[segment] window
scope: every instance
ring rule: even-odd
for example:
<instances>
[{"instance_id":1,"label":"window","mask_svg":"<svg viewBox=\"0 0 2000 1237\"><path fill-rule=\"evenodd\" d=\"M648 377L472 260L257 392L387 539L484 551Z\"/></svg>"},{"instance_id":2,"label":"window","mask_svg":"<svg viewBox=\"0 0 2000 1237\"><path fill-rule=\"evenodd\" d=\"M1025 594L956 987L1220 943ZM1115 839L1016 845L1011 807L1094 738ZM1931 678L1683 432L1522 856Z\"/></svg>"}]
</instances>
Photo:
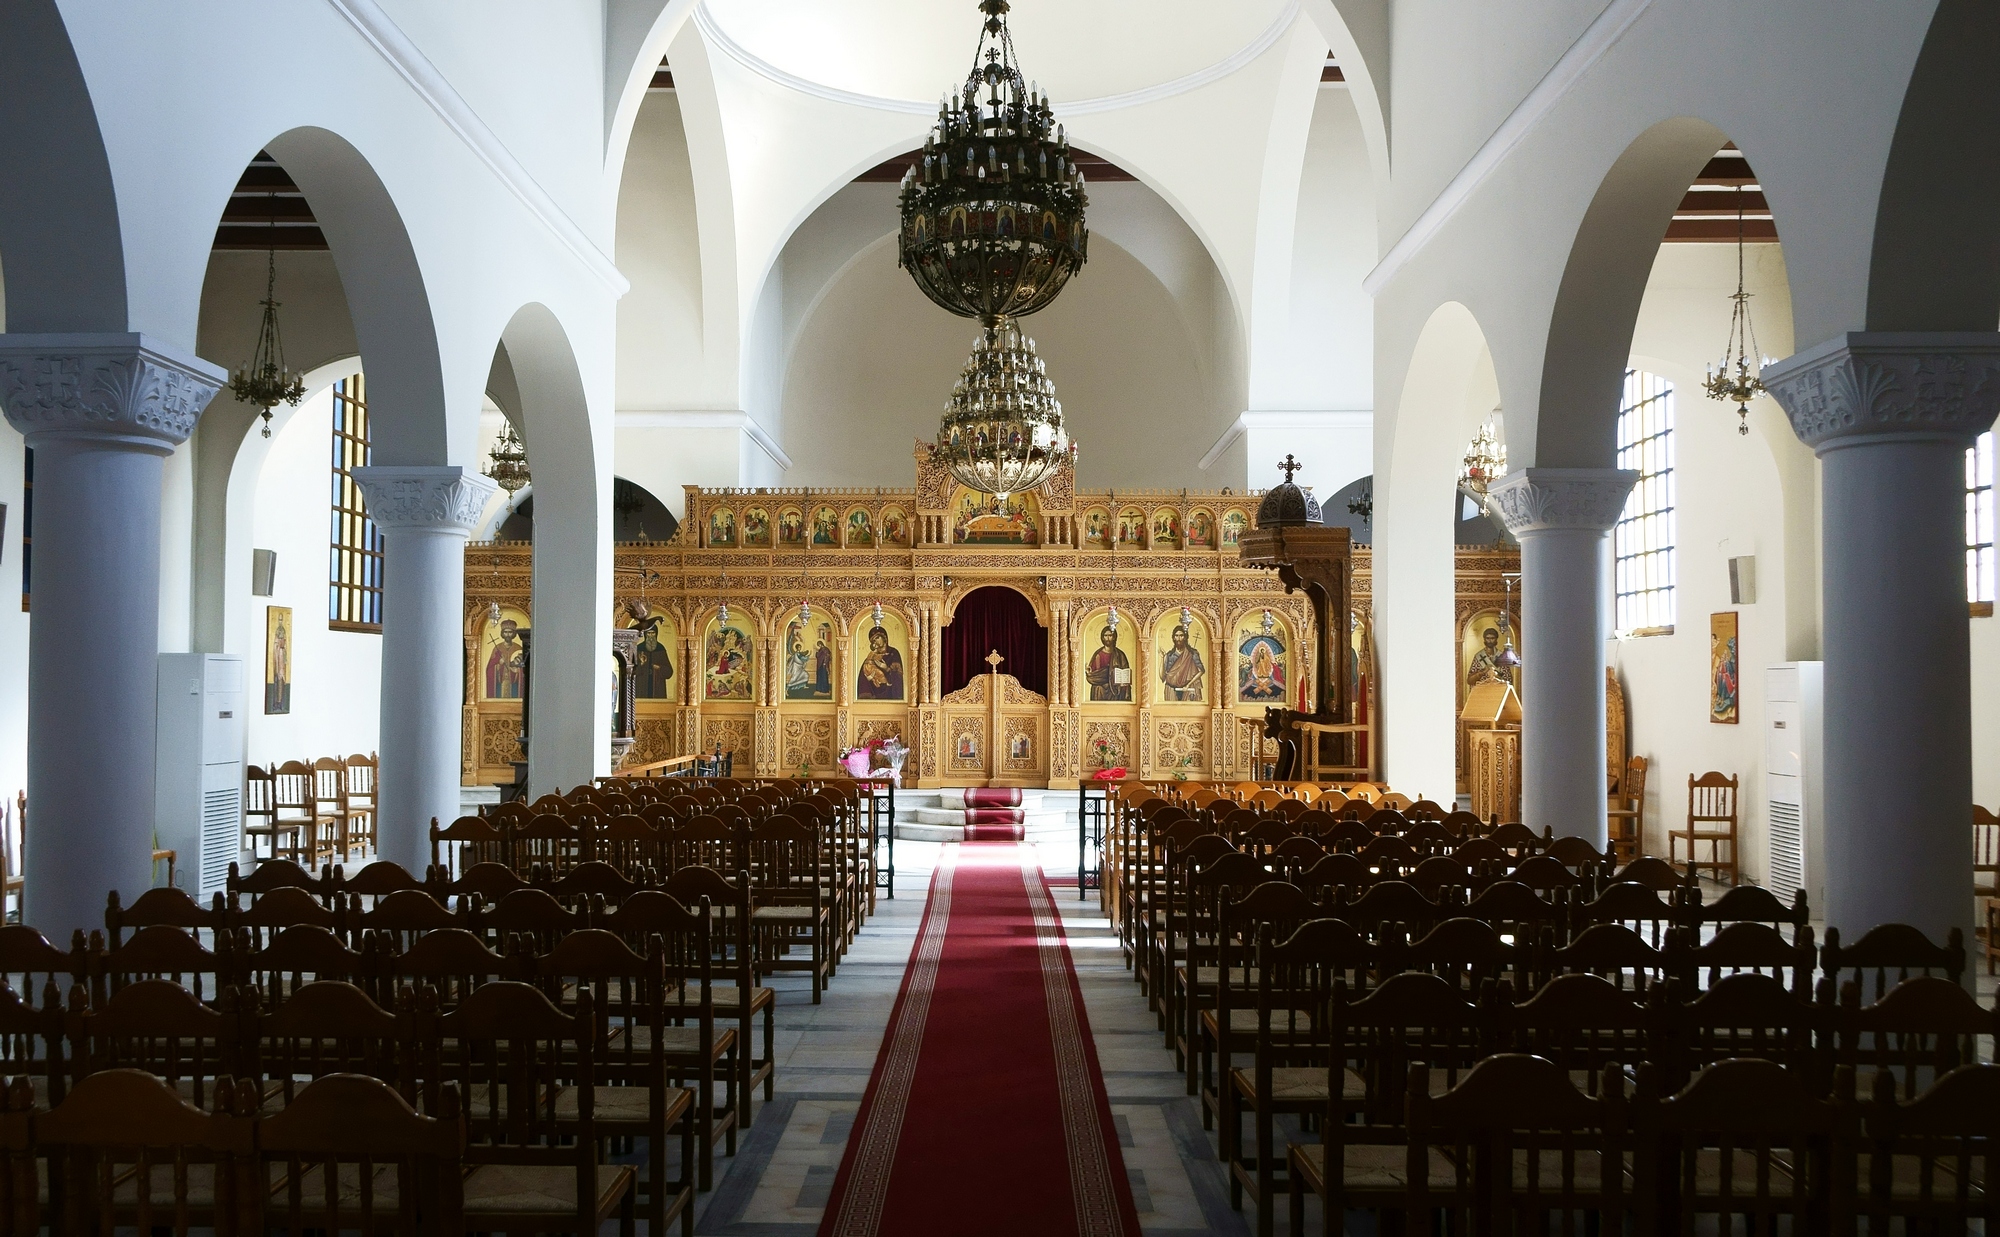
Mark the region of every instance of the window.
<instances>
[{"instance_id":1,"label":"window","mask_svg":"<svg viewBox=\"0 0 2000 1237\"><path fill-rule=\"evenodd\" d=\"M383 536L367 515L362 494L351 475L351 469L371 463L370 431L364 377L358 374L334 384L332 395L331 467L331 505L329 626L335 630L381 632Z\"/></svg>"},{"instance_id":2,"label":"window","mask_svg":"<svg viewBox=\"0 0 2000 1237\"><path fill-rule=\"evenodd\" d=\"M1675 567L1674 392L1672 384L1655 375L1628 369L1617 425L1617 468L1639 470L1640 476L1614 529L1616 628L1621 636L1671 634L1675 621Z\"/></svg>"},{"instance_id":3,"label":"window","mask_svg":"<svg viewBox=\"0 0 2000 1237\"><path fill-rule=\"evenodd\" d=\"M1994 432L1989 430L1978 437L1974 446L1966 451L1966 577L1968 601L1976 605L1983 604L1988 614L1995 599L1996 579L1994 461Z\"/></svg>"}]
</instances>

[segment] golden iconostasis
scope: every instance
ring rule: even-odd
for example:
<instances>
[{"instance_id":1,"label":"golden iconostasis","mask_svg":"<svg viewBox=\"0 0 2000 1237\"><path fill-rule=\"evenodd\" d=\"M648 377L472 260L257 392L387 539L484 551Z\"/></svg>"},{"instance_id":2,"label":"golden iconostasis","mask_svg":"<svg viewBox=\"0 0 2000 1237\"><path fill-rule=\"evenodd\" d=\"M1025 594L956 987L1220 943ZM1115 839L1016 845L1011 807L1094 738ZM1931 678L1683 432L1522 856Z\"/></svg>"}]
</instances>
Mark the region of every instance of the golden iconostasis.
<instances>
[{"instance_id":1,"label":"golden iconostasis","mask_svg":"<svg viewBox=\"0 0 2000 1237\"><path fill-rule=\"evenodd\" d=\"M738 773L831 775L844 749L894 737L910 747L904 784L1072 786L1102 768L1124 766L1136 776L1212 780L1249 776L1252 720L1274 705L1310 709L1316 641L1304 596L1286 594L1273 572L1240 564L1237 543L1254 518L1258 493L1158 491L1075 492L1069 470L1004 504L954 484L919 448L914 490L686 489L682 530L673 541L620 543L614 550L616 622L639 632L636 651L615 671L632 679L631 766L696 751L733 751ZM465 586L466 696L463 776L468 783L511 782L521 710L517 630L531 626L531 544L498 541L467 546ZM1002 663L958 685L945 682L945 666L982 658L986 649L953 650L953 623L970 596L993 585L1015 592L1030 608L1046 653L1046 681L1024 684ZM1373 659L1365 548L1356 554L1351 674L1358 711L1372 715Z\"/></svg>"}]
</instances>

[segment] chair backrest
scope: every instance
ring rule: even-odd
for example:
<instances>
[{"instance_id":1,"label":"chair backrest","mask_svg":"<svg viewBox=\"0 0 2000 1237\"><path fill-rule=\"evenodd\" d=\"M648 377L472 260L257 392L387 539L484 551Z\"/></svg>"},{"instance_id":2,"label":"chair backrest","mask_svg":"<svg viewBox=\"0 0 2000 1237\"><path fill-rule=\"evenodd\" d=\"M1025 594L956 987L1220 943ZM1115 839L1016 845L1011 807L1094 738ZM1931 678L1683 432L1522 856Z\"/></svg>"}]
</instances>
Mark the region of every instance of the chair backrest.
<instances>
[{"instance_id":1,"label":"chair backrest","mask_svg":"<svg viewBox=\"0 0 2000 1237\"><path fill-rule=\"evenodd\" d=\"M280 1110L258 1121L257 1142L266 1170L251 1180L284 1180L283 1192L255 1196L258 1205L249 1210L247 1232L281 1227L293 1235L316 1229L337 1233L351 1227L365 1233L392 1233L414 1237L420 1233L456 1233L462 1228L464 1139L460 1093L455 1086L440 1087L435 1115L420 1115L405 1098L379 1079L358 1073L333 1073L314 1079Z\"/></svg>"},{"instance_id":2,"label":"chair backrest","mask_svg":"<svg viewBox=\"0 0 2000 1237\"><path fill-rule=\"evenodd\" d=\"M68 1023L76 1079L103 1071L134 1067L184 1085L196 1104L205 1103L215 1080L230 1073L238 1035L233 1003L229 1013L203 1005L186 987L163 979L145 979L122 987L100 1003L86 1007L80 990L73 990Z\"/></svg>"},{"instance_id":3,"label":"chair backrest","mask_svg":"<svg viewBox=\"0 0 2000 1237\"><path fill-rule=\"evenodd\" d=\"M1705 822L1717 823L1725 822L1733 828L1737 822L1737 797L1739 778L1716 771L1710 771L1699 775L1690 775L1688 781L1688 820L1690 825Z\"/></svg>"},{"instance_id":4,"label":"chair backrest","mask_svg":"<svg viewBox=\"0 0 2000 1237\"><path fill-rule=\"evenodd\" d=\"M328 978L297 985L284 1000L263 1011L245 1010L243 1068L261 1077L276 1080L287 1102L295 1095L297 1081L342 1073L364 1074L403 1088L407 1096L415 1096L415 1060L409 1020L386 1011L357 985Z\"/></svg>"},{"instance_id":5,"label":"chair backrest","mask_svg":"<svg viewBox=\"0 0 2000 1237\"><path fill-rule=\"evenodd\" d=\"M292 760L279 765L272 770L273 798L277 820L308 820L314 817L314 770L303 762Z\"/></svg>"},{"instance_id":6,"label":"chair backrest","mask_svg":"<svg viewBox=\"0 0 2000 1237\"><path fill-rule=\"evenodd\" d=\"M319 757L312 762L312 780L314 805L315 811L321 814L344 811L347 768L345 761L337 757Z\"/></svg>"},{"instance_id":7,"label":"chair backrest","mask_svg":"<svg viewBox=\"0 0 2000 1237\"><path fill-rule=\"evenodd\" d=\"M344 760L344 788L351 806L359 800L372 807L378 771L378 762L373 755L353 754Z\"/></svg>"},{"instance_id":8,"label":"chair backrest","mask_svg":"<svg viewBox=\"0 0 2000 1237\"><path fill-rule=\"evenodd\" d=\"M275 1008L306 983L306 978L362 984L373 981L372 963L326 928L314 925L298 925L276 932L262 950L249 950L247 939L232 936L226 964L236 982L255 991L262 1008Z\"/></svg>"},{"instance_id":9,"label":"chair backrest","mask_svg":"<svg viewBox=\"0 0 2000 1237\"><path fill-rule=\"evenodd\" d=\"M1643 811L1649 767L1649 759L1643 756L1633 756L1628 761L1618 792L1618 797L1632 805L1632 810Z\"/></svg>"},{"instance_id":10,"label":"chair backrest","mask_svg":"<svg viewBox=\"0 0 2000 1237\"><path fill-rule=\"evenodd\" d=\"M1857 1208L1869 1217L1869 1231L1887 1233L1893 1214L1956 1221L1939 1227L1965 1232L1964 1220L1981 1218L1990 1232L1996 1221L1996 1202L1990 1192L1971 1185L1995 1180L2000 1168L2000 1129L1996 1129L1996 1114L2000 1114L2000 1064L1965 1064L1950 1071L1912 1099L1899 1099L1896 1077L1888 1071L1877 1072L1860 1108L1866 1131L1862 1144L1870 1154L1870 1179L1856 1182L1862 1197ZM1895 1171L1892 1166L1914 1164L1916 1172Z\"/></svg>"},{"instance_id":11,"label":"chair backrest","mask_svg":"<svg viewBox=\"0 0 2000 1237\"><path fill-rule=\"evenodd\" d=\"M91 949L87 959L94 1002L135 981L165 979L191 990L191 999L212 999L219 994L220 965L217 956L192 936L172 926L158 925L141 928L122 944L108 950ZM93 934L93 946L99 940Z\"/></svg>"},{"instance_id":12,"label":"chair backrest","mask_svg":"<svg viewBox=\"0 0 2000 1237\"><path fill-rule=\"evenodd\" d=\"M1616 1066L1605 1067L1587 1095L1573 1084L1574 1070L1540 1056L1506 1052L1484 1058L1450 1090L1433 1098L1426 1064L1413 1064L1407 1090L1408 1214L1417 1233L1430 1234L1441 1210L1446 1232L1477 1233L1602 1231L1620 1233L1632 1199L1626 1179L1635 1151L1629 1130L1622 1075ZM1452 1181L1441 1199L1429 1196L1433 1148L1441 1150ZM1517 1231L1501 1217L1533 1217Z\"/></svg>"},{"instance_id":13,"label":"chair backrest","mask_svg":"<svg viewBox=\"0 0 2000 1237\"><path fill-rule=\"evenodd\" d=\"M1670 1084L1690 1076L1705 1067L1734 1057L1754 1057L1776 1062L1816 1089L1825 1085L1817 1033L1828 1022L1832 1012L1796 995L1773 977L1753 972L1725 976L1691 1002L1678 1003L1679 991L1668 993L1665 1006L1673 1033L1658 1058Z\"/></svg>"},{"instance_id":14,"label":"chair backrest","mask_svg":"<svg viewBox=\"0 0 2000 1237\"><path fill-rule=\"evenodd\" d=\"M68 1222L68 1233L112 1232L114 1217L124 1214L139 1233L185 1234L197 1225L223 1228L239 1200L230 1188L236 1175L223 1168L230 1160L250 1155L254 1144L253 1119L231 1114L237 1100L234 1080L221 1079L213 1114L187 1102L169 1082L139 1069L113 1068L81 1080L62 1102L35 1120L35 1139L63 1161L62 1172L50 1171L50 1182L62 1181L66 1196L55 1213ZM190 1168L209 1165L214 1197L205 1201L194 1195ZM132 1189L134 1175L142 1188Z\"/></svg>"},{"instance_id":15,"label":"chair backrest","mask_svg":"<svg viewBox=\"0 0 2000 1237\"><path fill-rule=\"evenodd\" d=\"M263 818L267 824L275 813L274 787L271 773L260 765L250 764L245 768L244 811L246 818Z\"/></svg>"},{"instance_id":16,"label":"chair backrest","mask_svg":"<svg viewBox=\"0 0 2000 1237\"><path fill-rule=\"evenodd\" d=\"M1838 927L1828 927L1820 955L1821 986L1835 994L1849 980L1862 984L1861 999L1865 1002L1880 1001L1897 984L1918 976L1935 975L1957 984L1962 981L1967 960L1961 928L1950 928L1944 945L1933 944L1919 929L1907 924L1882 924L1870 930L1851 945L1843 944Z\"/></svg>"},{"instance_id":17,"label":"chair backrest","mask_svg":"<svg viewBox=\"0 0 2000 1237\"><path fill-rule=\"evenodd\" d=\"M1892 1074L1903 1098L1910 1098L1958 1066L1979 1062L1981 1037L1991 1039L2000 1029L2000 1013L1981 1004L1953 980L1924 976L1904 980L1879 1001L1862 1006L1860 985L1851 980L1843 985L1835 1018L1838 1029L1840 1062L1847 1065L1872 1065L1876 1071Z\"/></svg>"}]
</instances>

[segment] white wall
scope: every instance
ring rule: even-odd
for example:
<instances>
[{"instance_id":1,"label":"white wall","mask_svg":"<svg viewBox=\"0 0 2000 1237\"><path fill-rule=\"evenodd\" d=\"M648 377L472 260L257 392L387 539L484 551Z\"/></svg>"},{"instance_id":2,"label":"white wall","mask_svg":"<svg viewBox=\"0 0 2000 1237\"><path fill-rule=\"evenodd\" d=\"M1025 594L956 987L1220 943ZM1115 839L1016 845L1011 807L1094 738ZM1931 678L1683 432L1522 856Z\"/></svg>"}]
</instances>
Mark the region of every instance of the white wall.
<instances>
[{"instance_id":1,"label":"white wall","mask_svg":"<svg viewBox=\"0 0 2000 1237\"><path fill-rule=\"evenodd\" d=\"M0 419L0 503L7 507L6 527L0 541L0 794L8 805L26 785L27 667L30 615L20 607L22 557L24 444L21 435Z\"/></svg>"},{"instance_id":2,"label":"white wall","mask_svg":"<svg viewBox=\"0 0 2000 1237\"><path fill-rule=\"evenodd\" d=\"M277 551L277 567L272 597L251 597L254 634L246 646L229 650L245 657L249 693L248 760L259 764L376 751L379 721L381 635L330 630L327 620L330 482L331 387L311 395L275 432L256 483L250 544L239 552L247 558L252 547ZM265 606L290 606L293 612L293 682L289 715L266 715L263 710L262 676Z\"/></svg>"}]
</instances>

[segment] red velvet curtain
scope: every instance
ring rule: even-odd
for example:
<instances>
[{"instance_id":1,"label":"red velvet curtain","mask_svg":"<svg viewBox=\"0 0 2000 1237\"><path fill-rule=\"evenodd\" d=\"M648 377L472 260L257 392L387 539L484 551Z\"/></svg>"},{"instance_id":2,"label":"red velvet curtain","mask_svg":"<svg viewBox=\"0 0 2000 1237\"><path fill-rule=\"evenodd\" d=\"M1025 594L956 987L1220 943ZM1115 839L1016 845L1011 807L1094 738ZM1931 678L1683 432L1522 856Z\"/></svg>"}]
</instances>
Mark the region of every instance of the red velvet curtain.
<instances>
[{"instance_id":1,"label":"red velvet curtain","mask_svg":"<svg viewBox=\"0 0 2000 1237\"><path fill-rule=\"evenodd\" d=\"M947 694L965 686L974 676L988 673L991 668L985 659L990 652L997 651L1005 658L998 669L1017 678L1025 689L1047 696L1047 630L1038 623L1032 604L1022 594L1003 586L988 586L970 592L958 605L952 622L942 629L942 691Z\"/></svg>"}]
</instances>

